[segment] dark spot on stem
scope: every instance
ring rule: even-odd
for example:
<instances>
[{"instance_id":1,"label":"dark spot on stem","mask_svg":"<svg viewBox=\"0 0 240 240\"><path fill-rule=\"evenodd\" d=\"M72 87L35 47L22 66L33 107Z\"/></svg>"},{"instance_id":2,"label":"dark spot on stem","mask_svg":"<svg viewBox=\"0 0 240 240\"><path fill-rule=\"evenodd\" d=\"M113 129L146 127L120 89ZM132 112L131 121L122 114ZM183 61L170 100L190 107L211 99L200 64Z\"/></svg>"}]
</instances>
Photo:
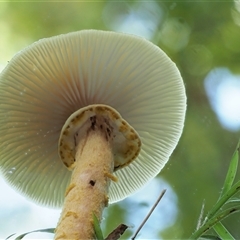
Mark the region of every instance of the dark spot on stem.
<instances>
[{"instance_id":1,"label":"dark spot on stem","mask_svg":"<svg viewBox=\"0 0 240 240\"><path fill-rule=\"evenodd\" d=\"M90 179L89 184L92 186L94 186L96 182L97 181L91 180Z\"/></svg>"}]
</instances>

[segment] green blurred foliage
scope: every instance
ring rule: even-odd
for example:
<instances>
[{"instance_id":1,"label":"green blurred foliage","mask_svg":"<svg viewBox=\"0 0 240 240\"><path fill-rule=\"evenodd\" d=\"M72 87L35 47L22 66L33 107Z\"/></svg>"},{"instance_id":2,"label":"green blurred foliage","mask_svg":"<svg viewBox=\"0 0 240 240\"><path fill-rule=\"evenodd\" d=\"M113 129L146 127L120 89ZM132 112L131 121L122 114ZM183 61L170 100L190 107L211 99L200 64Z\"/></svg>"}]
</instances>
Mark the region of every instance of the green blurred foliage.
<instances>
[{"instance_id":1,"label":"green blurred foliage","mask_svg":"<svg viewBox=\"0 0 240 240\"><path fill-rule=\"evenodd\" d=\"M169 55L179 68L184 79L188 100L188 107L183 135L177 147L166 166L159 175L168 181L178 196L179 215L176 222L160 235L165 239L183 239L189 236L196 227L202 204L205 199L205 214L216 201L220 193L231 157L239 137L239 132L230 132L222 127L210 106L203 85L204 78L212 68L222 66L227 67L236 74L240 74L240 13L235 9L233 1L216 1L159 1L155 2L163 14L157 25L151 40L165 51ZM0 62L5 64L16 51L39 39L82 29L96 29L111 30L107 23L115 17L115 12L106 12L105 8L109 1L53 2L0 2L0 30L1 34L0 41ZM104 232L109 233L113 228L127 219L127 210L120 204L114 204L107 209L108 216L105 220L107 226ZM240 216L236 214L223 222L235 238L240 238ZM140 1L118 1L119 11L128 14L131 9L137 8ZM237 179L240 174L238 170ZM125 237L129 236L129 231Z\"/></svg>"}]
</instances>

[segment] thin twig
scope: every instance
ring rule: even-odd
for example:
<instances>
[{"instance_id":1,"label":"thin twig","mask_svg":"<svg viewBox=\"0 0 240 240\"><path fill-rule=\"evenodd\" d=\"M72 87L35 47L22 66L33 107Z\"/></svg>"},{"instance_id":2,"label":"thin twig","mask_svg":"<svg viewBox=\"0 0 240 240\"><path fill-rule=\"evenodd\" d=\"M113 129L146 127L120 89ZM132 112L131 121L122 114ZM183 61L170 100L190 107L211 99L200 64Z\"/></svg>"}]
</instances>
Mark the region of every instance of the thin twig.
<instances>
[{"instance_id":1,"label":"thin twig","mask_svg":"<svg viewBox=\"0 0 240 240\"><path fill-rule=\"evenodd\" d=\"M157 200L153 206L148 214L140 225L135 233L131 239L134 240L139 232L140 232L141 229L144 225L148 219L151 215L154 210L164 195L166 191L166 189L164 189L161 193Z\"/></svg>"}]
</instances>

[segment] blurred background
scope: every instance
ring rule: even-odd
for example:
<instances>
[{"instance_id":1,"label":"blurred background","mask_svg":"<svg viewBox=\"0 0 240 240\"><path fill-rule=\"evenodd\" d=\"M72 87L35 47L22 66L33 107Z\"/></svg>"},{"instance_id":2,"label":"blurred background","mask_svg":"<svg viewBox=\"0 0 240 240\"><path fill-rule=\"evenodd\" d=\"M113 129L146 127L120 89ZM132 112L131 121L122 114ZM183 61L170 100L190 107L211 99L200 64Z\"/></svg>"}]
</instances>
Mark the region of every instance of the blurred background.
<instances>
[{"instance_id":1,"label":"blurred background","mask_svg":"<svg viewBox=\"0 0 240 240\"><path fill-rule=\"evenodd\" d=\"M125 223L132 226L121 239L128 239L144 218L162 190L166 188L167 192L148 222L139 235L138 239L186 239L195 230L203 202L205 202L205 214L211 208L218 198L228 167L230 160L239 138L240 132L240 0L210 1L101 1L57 2L0 2L0 71L18 51L39 39L83 29L99 29L130 33L141 36L153 42L166 52L179 68L185 83L188 100L188 107L185 124L184 132L176 149L161 173L142 190L121 202L112 205L105 211L103 224L105 235L120 223ZM8 187L0 174L0 239L5 238L13 233L21 233L37 229L55 227L61 210L52 210L42 206L38 206ZM240 239L240 214L235 214L223 222L236 239ZM52 239L52 234L29 234L28 239L39 238L47 238ZM237 179L240 179L240 171L238 171Z\"/></svg>"}]
</instances>

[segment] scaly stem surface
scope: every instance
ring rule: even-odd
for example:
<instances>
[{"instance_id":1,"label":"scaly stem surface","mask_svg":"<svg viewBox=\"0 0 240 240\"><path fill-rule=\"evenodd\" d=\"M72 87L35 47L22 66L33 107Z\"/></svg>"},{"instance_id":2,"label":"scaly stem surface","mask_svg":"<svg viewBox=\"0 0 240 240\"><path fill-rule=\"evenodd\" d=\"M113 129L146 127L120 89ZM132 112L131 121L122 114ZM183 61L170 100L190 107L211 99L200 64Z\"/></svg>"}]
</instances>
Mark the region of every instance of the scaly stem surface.
<instances>
[{"instance_id":1,"label":"scaly stem surface","mask_svg":"<svg viewBox=\"0 0 240 240\"><path fill-rule=\"evenodd\" d=\"M64 239L94 239L95 235L93 225L93 212L100 221L104 207L106 207L108 203L108 190L110 182L109 176L111 176L113 169L113 156L111 148L111 139L107 136L105 131L99 128L89 129L89 130L84 138L80 140L76 148L76 161L77 163L72 175L71 182L66 192L64 206L55 234L55 240Z\"/></svg>"}]
</instances>

